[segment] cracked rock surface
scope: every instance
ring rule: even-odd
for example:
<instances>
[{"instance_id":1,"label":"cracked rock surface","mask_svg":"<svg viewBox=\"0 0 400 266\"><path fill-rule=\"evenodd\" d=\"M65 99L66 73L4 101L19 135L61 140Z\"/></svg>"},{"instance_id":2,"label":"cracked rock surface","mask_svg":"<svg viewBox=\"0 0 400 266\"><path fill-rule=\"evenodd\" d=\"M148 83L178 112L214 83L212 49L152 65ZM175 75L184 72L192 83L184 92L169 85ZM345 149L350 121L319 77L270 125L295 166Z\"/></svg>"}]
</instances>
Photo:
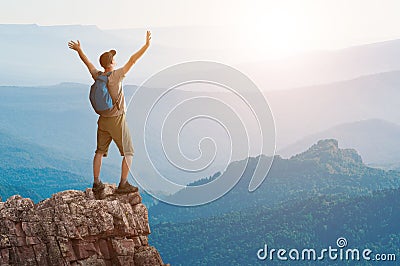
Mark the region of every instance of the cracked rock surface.
<instances>
[{"instance_id":1,"label":"cracked rock surface","mask_svg":"<svg viewBox=\"0 0 400 266\"><path fill-rule=\"evenodd\" d=\"M115 194L115 185L106 184L104 191L96 196L90 188L85 191L69 190L57 193L50 198L40 202L35 205L31 199L16 195L11 197L4 202L0 202L0 265L131 265L165 265L156 249L148 244L148 237L150 231L147 208L141 202L141 197L138 192L126 194Z\"/></svg>"}]
</instances>

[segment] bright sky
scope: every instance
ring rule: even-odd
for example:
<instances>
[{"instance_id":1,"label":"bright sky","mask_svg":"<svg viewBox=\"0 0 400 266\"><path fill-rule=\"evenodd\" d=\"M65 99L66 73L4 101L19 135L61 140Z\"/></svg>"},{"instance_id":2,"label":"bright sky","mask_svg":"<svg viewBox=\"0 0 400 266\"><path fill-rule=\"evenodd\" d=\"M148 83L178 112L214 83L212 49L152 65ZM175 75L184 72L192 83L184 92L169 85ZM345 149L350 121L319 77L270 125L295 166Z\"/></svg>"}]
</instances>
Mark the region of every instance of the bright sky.
<instances>
[{"instance_id":1,"label":"bright sky","mask_svg":"<svg viewBox=\"0 0 400 266\"><path fill-rule=\"evenodd\" d=\"M0 23L24 23L44 25L74 24L95 25L103 29L144 27L149 28L163 26L218 25L235 25L241 40L249 44L249 49L262 50L274 50L282 55L294 53L298 51L320 49L335 49L349 46L386 40L400 38L400 0L295 0L291 1L283 0L263 0L259 1L243 0L203 0L199 1L177 0L151 0L141 1L119 0L114 1L94 0L34 0L17 0L9 1L1 0Z\"/></svg>"}]
</instances>

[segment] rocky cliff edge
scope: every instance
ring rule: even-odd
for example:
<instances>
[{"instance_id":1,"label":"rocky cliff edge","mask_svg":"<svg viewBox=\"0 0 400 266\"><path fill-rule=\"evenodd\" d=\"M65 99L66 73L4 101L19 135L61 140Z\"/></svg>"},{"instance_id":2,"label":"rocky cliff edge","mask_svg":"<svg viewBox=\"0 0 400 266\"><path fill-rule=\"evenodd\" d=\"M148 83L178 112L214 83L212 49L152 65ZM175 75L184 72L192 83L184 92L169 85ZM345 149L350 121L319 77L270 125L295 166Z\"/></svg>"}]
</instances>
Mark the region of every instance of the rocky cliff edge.
<instances>
[{"instance_id":1,"label":"rocky cliff edge","mask_svg":"<svg viewBox=\"0 0 400 266\"><path fill-rule=\"evenodd\" d=\"M0 265L120 265L165 265L156 249L148 244L148 236L150 232L147 207L141 203L141 197L139 192L119 195L114 193L115 185L106 184L106 188L101 194L95 195L90 187L84 191L70 190L57 193L50 198L36 204L30 199L16 195L11 197L4 202L0 202Z\"/></svg>"}]
</instances>

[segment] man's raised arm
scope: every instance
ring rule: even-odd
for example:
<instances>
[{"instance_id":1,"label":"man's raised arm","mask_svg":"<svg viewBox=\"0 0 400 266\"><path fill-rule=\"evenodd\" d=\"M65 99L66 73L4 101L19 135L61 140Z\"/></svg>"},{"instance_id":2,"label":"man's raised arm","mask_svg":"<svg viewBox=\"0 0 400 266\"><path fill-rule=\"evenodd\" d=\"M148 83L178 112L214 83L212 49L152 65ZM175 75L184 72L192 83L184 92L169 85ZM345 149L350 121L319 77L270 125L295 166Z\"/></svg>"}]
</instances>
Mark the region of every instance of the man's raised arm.
<instances>
[{"instance_id":1,"label":"man's raised arm","mask_svg":"<svg viewBox=\"0 0 400 266\"><path fill-rule=\"evenodd\" d=\"M92 70L95 69L95 66L92 64L84 53L80 45L79 39L77 42L71 41L68 44L68 46L69 48L74 50L77 51L80 58L84 63L87 67L90 73L91 73Z\"/></svg>"},{"instance_id":2,"label":"man's raised arm","mask_svg":"<svg viewBox=\"0 0 400 266\"><path fill-rule=\"evenodd\" d=\"M142 56L149 46L150 44L151 35L150 31L147 31L146 36L146 43L141 49L131 56L128 62L123 66L123 70L124 74L126 74L140 57Z\"/></svg>"}]
</instances>

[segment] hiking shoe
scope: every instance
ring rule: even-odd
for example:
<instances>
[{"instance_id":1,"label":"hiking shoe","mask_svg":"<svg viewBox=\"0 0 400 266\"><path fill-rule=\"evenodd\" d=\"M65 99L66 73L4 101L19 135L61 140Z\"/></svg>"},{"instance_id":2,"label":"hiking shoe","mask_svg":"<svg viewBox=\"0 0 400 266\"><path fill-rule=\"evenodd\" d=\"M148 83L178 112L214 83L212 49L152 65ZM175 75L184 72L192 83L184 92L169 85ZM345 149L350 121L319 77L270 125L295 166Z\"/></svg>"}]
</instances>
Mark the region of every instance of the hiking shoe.
<instances>
[{"instance_id":1,"label":"hiking shoe","mask_svg":"<svg viewBox=\"0 0 400 266\"><path fill-rule=\"evenodd\" d=\"M121 182L118 187L115 191L115 192L120 194L127 193L137 192L138 191L138 187L136 187L132 185L127 181L126 180L125 184L121 185Z\"/></svg>"},{"instance_id":2,"label":"hiking shoe","mask_svg":"<svg viewBox=\"0 0 400 266\"><path fill-rule=\"evenodd\" d=\"M105 187L105 186L100 180L99 183L93 183L92 191L95 193L98 192L102 191Z\"/></svg>"}]
</instances>

